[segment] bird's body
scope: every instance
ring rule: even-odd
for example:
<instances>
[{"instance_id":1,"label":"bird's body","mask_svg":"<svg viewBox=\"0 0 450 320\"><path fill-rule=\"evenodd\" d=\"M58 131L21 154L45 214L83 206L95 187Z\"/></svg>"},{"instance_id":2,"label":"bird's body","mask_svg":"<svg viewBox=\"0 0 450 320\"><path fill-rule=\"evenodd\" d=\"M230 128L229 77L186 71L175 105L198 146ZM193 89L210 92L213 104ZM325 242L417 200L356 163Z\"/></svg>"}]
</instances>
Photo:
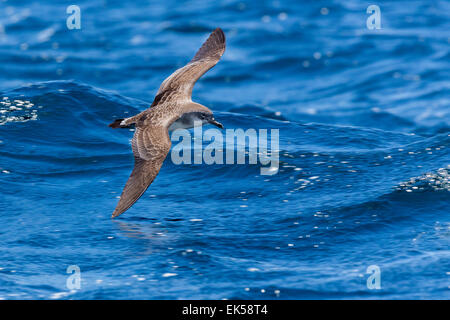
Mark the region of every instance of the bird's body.
<instances>
[{"instance_id":1,"label":"bird's body","mask_svg":"<svg viewBox=\"0 0 450 320\"><path fill-rule=\"evenodd\" d=\"M194 126L209 123L224 128L221 124L215 121L211 110L206 107L191 100L192 90L195 83L200 77L217 63L225 50L225 37L221 29L217 28L211 34L190 62L185 66L177 70L162 83L150 108L132 117L117 120L109 125L113 128L121 128L135 126L135 131L132 141L132 148L135 160L134 168L125 186L117 206L113 213L112 217L116 217L124 212L134 204L152 183L159 171L171 147L169 132L179 128L190 128Z\"/></svg>"}]
</instances>

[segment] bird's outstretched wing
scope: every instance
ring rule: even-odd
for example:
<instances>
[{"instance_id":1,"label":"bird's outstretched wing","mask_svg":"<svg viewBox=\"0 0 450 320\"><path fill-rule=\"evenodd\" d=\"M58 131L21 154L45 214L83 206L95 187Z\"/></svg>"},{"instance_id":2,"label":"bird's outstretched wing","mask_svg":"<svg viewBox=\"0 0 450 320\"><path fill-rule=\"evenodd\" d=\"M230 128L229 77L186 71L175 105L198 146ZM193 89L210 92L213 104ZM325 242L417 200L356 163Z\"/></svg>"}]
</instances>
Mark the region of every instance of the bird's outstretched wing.
<instances>
[{"instance_id":1,"label":"bird's outstretched wing","mask_svg":"<svg viewBox=\"0 0 450 320\"><path fill-rule=\"evenodd\" d=\"M158 91L157 96L166 92L174 92L177 99L191 100L192 90L196 81L219 61L225 50L225 36L223 32L220 28L216 28L210 35L197 52L193 59L185 66L177 70L162 83ZM175 95L166 95L172 97Z\"/></svg>"},{"instance_id":2,"label":"bird's outstretched wing","mask_svg":"<svg viewBox=\"0 0 450 320\"><path fill-rule=\"evenodd\" d=\"M128 209L138 200L151 184L157 175L171 147L171 142L166 128L158 126L148 126L146 127L137 127L132 140L132 145L135 161L134 168L124 188L117 206L112 215L113 218L118 216Z\"/></svg>"}]
</instances>

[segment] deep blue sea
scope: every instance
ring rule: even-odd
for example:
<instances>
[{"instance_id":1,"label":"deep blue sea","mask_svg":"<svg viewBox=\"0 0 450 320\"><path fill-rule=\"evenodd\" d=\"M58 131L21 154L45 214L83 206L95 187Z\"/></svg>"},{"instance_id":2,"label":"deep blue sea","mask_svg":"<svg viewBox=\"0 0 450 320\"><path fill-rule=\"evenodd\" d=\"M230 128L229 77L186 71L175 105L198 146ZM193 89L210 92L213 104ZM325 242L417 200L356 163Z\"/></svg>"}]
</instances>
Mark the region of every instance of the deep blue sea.
<instances>
[{"instance_id":1,"label":"deep blue sea","mask_svg":"<svg viewBox=\"0 0 450 320\"><path fill-rule=\"evenodd\" d=\"M108 1L104 0L50 1L1 0L0 13L0 299L450 299L450 0L380 1L235 1ZM280 167L278 174L268 176L260 175L260 164L232 165L175 165L168 157L155 181L135 205L115 220L110 217L134 163L131 148L132 129L111 129L107 125L115 119L131 116L149 107L163 79L190 60L211 31L220 26L227 36L227 48L222 60L195 85L193 99L211 108L226 128L279 129ZM68 30L66 8L74 3L81 8L81 29ZM381 29L368 30L366 8L373 3L380 7ZM79 290L67 287L69 265L80 268L81 284ZM369 265L379 268L380 289L367 287Z\"/></svg>"}]
</instances>

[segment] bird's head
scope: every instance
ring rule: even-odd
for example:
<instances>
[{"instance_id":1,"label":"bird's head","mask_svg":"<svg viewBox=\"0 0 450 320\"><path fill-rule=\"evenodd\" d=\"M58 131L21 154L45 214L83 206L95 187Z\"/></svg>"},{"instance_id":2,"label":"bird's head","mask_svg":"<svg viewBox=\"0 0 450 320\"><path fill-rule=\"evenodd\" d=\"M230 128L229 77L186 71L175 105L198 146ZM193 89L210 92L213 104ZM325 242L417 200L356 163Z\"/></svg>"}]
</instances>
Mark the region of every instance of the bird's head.
<instances>
[{"instance_id":1,"label":"bird's head","mask_svg":"<svg viewBox=\"0 0 450 320\"><path fill-rule=\"evenodd\" d=\"M218 127L218 128L223 129L224 127L220 122L216 121L214 117L212 112L204 111L206 112L200 112L196 113L197 119L203 123L201 124L208 124L208 123Z\"/></svg>"}]
</instances>

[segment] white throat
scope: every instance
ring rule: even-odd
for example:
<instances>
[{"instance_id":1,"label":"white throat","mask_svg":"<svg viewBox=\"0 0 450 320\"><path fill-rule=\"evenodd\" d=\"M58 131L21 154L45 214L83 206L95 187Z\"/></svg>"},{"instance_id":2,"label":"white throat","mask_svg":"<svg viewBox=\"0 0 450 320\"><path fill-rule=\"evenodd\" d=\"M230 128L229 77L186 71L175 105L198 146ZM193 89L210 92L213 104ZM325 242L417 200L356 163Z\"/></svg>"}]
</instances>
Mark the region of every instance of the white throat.
<instances>
[{"instance_id":1,"label":"white throat","mask_svg":"<svg viewBox=\"0 0 450 320\"><path fill-rule=\"evenodd\" d=\"M178 129L189 129L197 126L201 126L208 122L206 121L208 120L201 119L199 118L198 113L186 113L183 115L168 128L169 132Z\"/></svg>"}]
</instances>

